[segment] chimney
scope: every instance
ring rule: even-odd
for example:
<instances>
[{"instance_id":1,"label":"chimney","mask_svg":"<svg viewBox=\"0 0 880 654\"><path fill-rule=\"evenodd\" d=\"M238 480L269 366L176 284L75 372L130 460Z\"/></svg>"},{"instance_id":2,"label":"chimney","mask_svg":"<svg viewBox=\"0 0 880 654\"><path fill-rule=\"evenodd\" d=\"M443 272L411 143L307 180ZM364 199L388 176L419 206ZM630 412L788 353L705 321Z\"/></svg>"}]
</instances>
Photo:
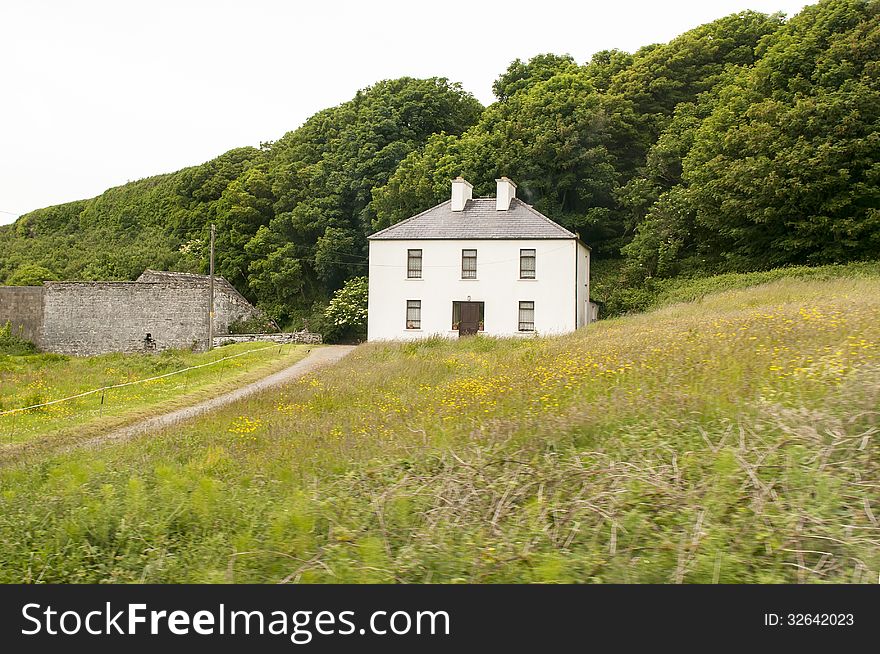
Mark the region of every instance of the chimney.
<instances>
[{"instance_id":1,"label":"chimney","mask_svg":"<svg viewBox=\"0 0 880 654\"><path fill-rule=\"evenodd\" d=\"M516 195L516 184L505 176L496 180L497 185L496 200L496 210L500 211L504 211L508 210L511 202Z\"/></svg>"},{"instance_id":2,"label":"chimney","mask_svg":"<svg viewBox=\"0 0 880 654\"><path fill-rule=\"evenodd\" d=\"M451 210L456 212L464 210L467 201L472 199L472 190L473 186L460 176L452 181Z\"/></svg>"}]
</instances>

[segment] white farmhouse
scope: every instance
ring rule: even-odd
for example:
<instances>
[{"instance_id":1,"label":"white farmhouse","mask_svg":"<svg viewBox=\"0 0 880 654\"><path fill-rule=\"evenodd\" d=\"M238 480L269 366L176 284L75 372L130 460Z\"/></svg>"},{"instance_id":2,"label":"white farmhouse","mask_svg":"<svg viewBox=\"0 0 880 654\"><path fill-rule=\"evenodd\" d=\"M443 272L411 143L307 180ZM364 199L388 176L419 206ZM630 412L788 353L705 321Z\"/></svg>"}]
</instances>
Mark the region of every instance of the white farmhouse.
<instances>
[{"instance_id":1,"label":"white farmhouse","mask_svg":"<svg viewBox=\"0 0 880 654\"><path fill-rule=\"evenodd\" d=\"M573 234L515 197L516 185L504 176L498 180L496 198L472 198L472 185L460 177L452 182L452 198L448 201L369 236L369 268L368 340L417 339L437 335L453 337L482 333L495 336L554 334L572 331L588 322L590 249Z\"/></svg>"}]
</instances>

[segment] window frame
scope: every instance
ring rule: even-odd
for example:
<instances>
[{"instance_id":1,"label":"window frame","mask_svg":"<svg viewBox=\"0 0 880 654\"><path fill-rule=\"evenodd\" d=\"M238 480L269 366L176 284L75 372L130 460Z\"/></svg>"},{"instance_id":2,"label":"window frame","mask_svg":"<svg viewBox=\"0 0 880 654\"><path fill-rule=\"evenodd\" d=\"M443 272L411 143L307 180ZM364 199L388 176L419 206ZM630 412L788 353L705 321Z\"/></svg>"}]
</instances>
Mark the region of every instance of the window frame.
<instances>
[{"instance_id":1,"label":"window frame","mask_svg":"<svg viewBox=\"0 0 880 654\"><path fill-rule=\"evenodd\" d=\"M407 330L421 330L421 300L406 300L406 307L405 322ZM411 318L411 310L417 311L417 318Z\"/></svg>"},{"instance_id":2,"label":"window frame","mask_svg":"<svg viewBox=\"0 0 880 654\"><path fill-rule=\"evenodd\" d=\"M519 279L530 280L536 279L536 248L520 248L520 264ZM527 259L531 259L531 270L524 268L523 264ZM531 252L530 256L524 253ZM526 273L531 273L530 275Z\"/></svg>"},{"instance_id":3,"label":"window frame","mask_svg":"<svg viewBox=\"0 0 880 654\"><path fill-rule=\"evenodd\" d=\"M518 306L518 331L526 333L535 332L535 301L519 301ZM531 321L523 320L524 315L524 311L531 311ZM524 327L524 325L531 325L531 327ZM523 305L531 305L530 307Z\"/></svg>"},{"instance_id":4,"label":"window frame","mask_svg":"<svg viewBox=\"0 0 880 654\"><path fill-rule=\"evenodd\" d=\"M461 252L461 279L477 279L477 249L473 248L463 248ZM472 259L473 263L473 268L466 268L465 263L466 261L470 262ZM464 253L468 253L473 251L473 256L467 255Z\"/></svg>"},{"instance_id":5,"label":"window frame","mask_svg":"<svg viewBox=\"0 0 880 654\"><path fill-rule=\"evenodd\" d=\"M423 250L419 248L407 249L407 279L422 279L423 271ZM416 269L413 265L414 260L418 262L418 268ZM415 252L419 255L414 256Z\"/></svg>"}]
</instances>

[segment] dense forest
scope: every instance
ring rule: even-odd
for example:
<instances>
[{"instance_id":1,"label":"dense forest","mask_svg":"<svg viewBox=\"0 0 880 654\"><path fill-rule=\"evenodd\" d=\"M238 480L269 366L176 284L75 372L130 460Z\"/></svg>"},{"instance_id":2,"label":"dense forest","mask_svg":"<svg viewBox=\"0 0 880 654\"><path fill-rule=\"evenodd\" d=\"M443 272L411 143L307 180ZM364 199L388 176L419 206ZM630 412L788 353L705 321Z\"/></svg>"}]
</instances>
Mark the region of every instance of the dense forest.
<instances>
[{"instance_id":1,"label":"dense forest","mask_svg":"<svg viewBox=\"0 0 880 654\"><path fill-rule=\"evenodd\" d=\"M475 184L475 194L492 195L495 178L505 174L518 182L518 195L592 245L595 263L594 294L612 313L638 307L642 291L659 278L880 258L880 0L824 0L789 18L744 11L693 29L667 43L645 46L636 52L602 51L583 64L566 55L546 54L510 64L492 86L497 100L485 108L459 85L442 78L387 80L358 92L352 100L320 112L277 141L232 150L204 164L112 188L95 198L37 210L0 229L0 284L30 284L52 279L134 279L145 267L205 272L208 225L216 223L218 272L283 325L327 330L323 307L347 279L366 273L368 234L447 199L450 180L460 174Z\"/></svg>"}]
</instances>

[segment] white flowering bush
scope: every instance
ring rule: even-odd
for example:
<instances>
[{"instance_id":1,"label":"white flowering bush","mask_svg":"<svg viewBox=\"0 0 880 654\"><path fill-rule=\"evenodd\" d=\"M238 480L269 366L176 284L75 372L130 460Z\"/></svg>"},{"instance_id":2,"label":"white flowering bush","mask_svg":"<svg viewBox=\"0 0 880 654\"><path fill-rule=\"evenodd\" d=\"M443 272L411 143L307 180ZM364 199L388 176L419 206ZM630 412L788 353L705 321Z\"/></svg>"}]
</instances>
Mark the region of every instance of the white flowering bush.
<instances>
[{"instance_id":1,"label":"white flowering bush","mask_svg":"<svg viewBox=\"0 0 880 654\"><path fill-rule=\"evenodd\" d=\"M360 331L366 326L367 318L368 294L368 277L356 277L347 281L342 288L335 292L325 312L325 316L337 327Z\"/></svg>"}]
</instances>

